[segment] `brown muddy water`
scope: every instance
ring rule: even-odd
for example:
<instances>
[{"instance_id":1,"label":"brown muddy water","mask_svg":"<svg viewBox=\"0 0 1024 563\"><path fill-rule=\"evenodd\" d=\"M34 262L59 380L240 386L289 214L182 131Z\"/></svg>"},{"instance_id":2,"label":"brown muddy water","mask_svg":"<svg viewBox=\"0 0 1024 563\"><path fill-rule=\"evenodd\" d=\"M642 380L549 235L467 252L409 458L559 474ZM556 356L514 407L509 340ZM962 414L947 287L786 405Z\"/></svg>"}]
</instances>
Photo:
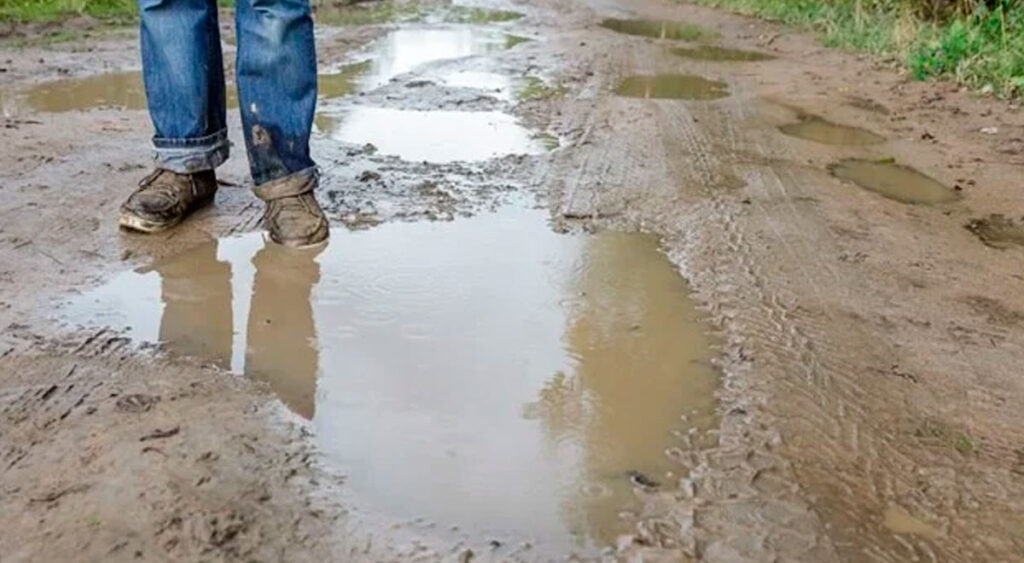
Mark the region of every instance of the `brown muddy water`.
<instances>
[{"instance_id":1,"label":"brown muddy water","mask_svg":"<svg viewBox=\"0 0 1024 563\"><path fill-rule=\"evenodd\" d=\"M625 78L615 89L615 93L621 96L643 98L677 99L688 100L710 100L722 98L729 96L728 85L724 82L709 80L699 76L690 75L663 74L650 76L633 76Z\"/></svg>"},{"instance_id":2,"label":"brown muddy water","mask_svg":"<svg viewBox=\"0 0 1024 563\"><path fill-rule=\"evenodd\" d=\"M694 24L664 20L626 19L609 18L602 21L600 26L619 33L660 39L683 40L691 41L709 37L714 34Z\"/></svg>"},{"instance_id":3,"label":"brown muddy water","mask_svg":"<svg viewBox=\"0 0 1024 563\"><path fill-rule=\"evenodd\" d=\"M883 526L897 534L915 535L930 539L934 538L941 535L938 529L914 516L901 508L897 507L890 507L885 510L883 517Z\"/></svg>"},{"instance_id":4,"label":"brown muddy water","mask_svg":"<svg viewBox=\"0 0 1024 563\"><path fill-rule=\"evenodd\" d=\"M32 110L44 112L62 112L104 108L120 108L134 110L146 109L146 99L141 72L131 72L111 73L79 78L64 79L43 83L29 90L21 96L14 94L5 97L13 100L19 98ZM327 72L318 75L319 96L323 99L342 97L352 92L355 85L355 79L367 69L368 65L364 63L341 67L337 72ZM237 91L234 84L228 84L226 105L232 109L238 106Z\"/></svg>"},{"instance_id":5,"label":"brown muddy water","mask_svg":"<svg viewBox=\"0 0 1024 563\"><path fill-rule=\"evenodd\" d=\"M366 60L321 72L318 77L319 95L322 100L344 97L358 87L371 89L386 83L395 77L433 62L485 54L502 50L508 47L510 36L496 31L467 26L449 26L437 28L405 28L394 31L372 44L365 54ZM107 107L137 110L145 109L146 101L141 72L131 71L57 80L43 83L24 92L3 92L3 109L12 113L19 105L41 112L62 112ZM233 108L238 106L237 92L234 84L228 84L227 106Z\"/></svg>"},{"instance_id":6,"label":"brown muddy water","mask_svg":"<svg viewBox=\"0 0 1024 563\"><path fill-rule=\"evenodd\" d=\"M680 47L671 49L671 53L678 56L689 59L716 62L762 62L775 59L776 57L765 53L726 48L718 46L704 45L696 47Z\"/></svg>"},{"instance_id":7,"label":"brown muddy water","mask_svg":"<svg viewBox=\"0 0 1024 563\"><path fill-rule=\"evenodd\" d=\"M810 115L800 115L798 121L780 126L779 130L786 135L802 139L831 145L865 146L883 143L885 138L863 128L837 124L818 116Z\"/></svg>"},{"instance_id":8,"label":"brown muddy water","mask_svg":"<svg viewBox=\"0 0 1024 563\"><path fill-rule=\"evenodd\" d=\"M711 365L714 344L677 271L647 235L614 233L563 235L549 229L546 211L515 207L449 222L389 223L367 231L338 232L322 251L300 252L265 243L258 233L208 242L181 255L117 277L63 306L63 318L81 324L123 327L137 340L161 342L173 353L192 355L266 382L292 411L310 420L327 461L347 474L345 497L366 522L417 522L419 533L498 541L507 546L532 543L534 553L587 552L631 531L647 487L675 488L683 470L673 459L714 440L716 372Z\"/></svg>"},{"instance_id":9,"label":"brown muddy water","mask_svg":"<svg viewBox=\"0 0 1024 563\"><path fill-rule=\"evenodd\" d=\"M920 204L933 204L949 202L959 199L958 193L930 177L911 167L887 161L874 161L851 159L833 164L830 168L831 173L838 178L850 181L863 188L877 193L883 196L903 203Z\"/></svg>"}]
</instances>

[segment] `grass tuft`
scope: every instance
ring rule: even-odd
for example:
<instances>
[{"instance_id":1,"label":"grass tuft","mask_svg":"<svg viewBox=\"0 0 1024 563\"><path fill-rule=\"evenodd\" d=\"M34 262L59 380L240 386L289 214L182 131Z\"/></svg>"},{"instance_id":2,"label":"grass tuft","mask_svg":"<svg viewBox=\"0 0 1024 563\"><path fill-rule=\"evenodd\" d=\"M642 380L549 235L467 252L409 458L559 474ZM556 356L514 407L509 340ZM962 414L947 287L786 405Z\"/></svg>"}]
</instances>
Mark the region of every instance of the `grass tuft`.
<instances>
[{"instance_id":1,"label":"grass tuft","mask_svg":"<svg viewBox=\"0 0 1024 563\"><path fill-rule=\"evenodd\" d=\"M930 0L690 0L695 3L723 8L820 31L824 45L879 55L891 56L904 61L912 76L919 80L938 77L951 79L966 85L1006 97L1018 97L1024 94L1024 2L1017 0L990 0L986 3L973 0L938 2Z\"/></svg>"}]
</instances>

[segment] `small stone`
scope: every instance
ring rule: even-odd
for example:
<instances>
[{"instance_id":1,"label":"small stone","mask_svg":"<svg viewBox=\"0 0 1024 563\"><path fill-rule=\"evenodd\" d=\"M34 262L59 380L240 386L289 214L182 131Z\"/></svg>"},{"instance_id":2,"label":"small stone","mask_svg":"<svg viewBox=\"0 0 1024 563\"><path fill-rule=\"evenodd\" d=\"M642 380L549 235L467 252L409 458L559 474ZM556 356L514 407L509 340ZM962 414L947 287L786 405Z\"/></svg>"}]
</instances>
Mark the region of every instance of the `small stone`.
<instances>
[{"instance_id":1,"label":"small stone","mask_svg":"<svg viewBox=\"0 0 1024 563\"><path fill-rule=\"evenodd\" d=\"M980 130L982 134L993 135L998 134L999 130L997 127L985 127Z\"/></svg>"}]
</instances>

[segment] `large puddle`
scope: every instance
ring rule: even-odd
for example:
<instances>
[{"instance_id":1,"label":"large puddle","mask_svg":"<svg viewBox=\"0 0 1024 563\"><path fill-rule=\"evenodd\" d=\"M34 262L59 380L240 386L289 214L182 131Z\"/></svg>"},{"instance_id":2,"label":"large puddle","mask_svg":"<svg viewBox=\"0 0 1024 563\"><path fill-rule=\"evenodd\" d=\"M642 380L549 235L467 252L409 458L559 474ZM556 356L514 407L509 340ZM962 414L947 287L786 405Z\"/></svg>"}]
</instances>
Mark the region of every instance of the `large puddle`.
<instances>
[{"instance_id":1,"label":"large puddle","mask_svg":"<svg viewBox=\"0 0 1024 563\"><path fill-rule=\"evenodd\" d=\"M714 34L696 25L689 23L663 20L625 19L608 18L602 21L600 26L620 33L661 39L684 40L691 41L713 36Z\"/></svg>"},{"instance_id":2,"label":"large puddle","mask_svg":"<svg viewBox=\"0 0 1024 563\"><path fill-rule=\"evenodd\" d=\"M337 233L323 252L297 252L266 244L258 233L213 241L153 266L117 276L106 285L77 298L64 309L68 319L86 324L126 327L135 339L164 342L171 351L200 357L267 382L291 410L312 421L326 457L345 470L352 503L367 519L422 522L439 534L459 533L508 545L528 541L542 552L563 553L606 545L630 530L641 505L637 485L675 487L682 474L672 457L704 438L714 419L712 345L683 281L649 236L635 234L559 235L547 227L547 212L513 207L453 222L391 223L366 231Z\"/></svg>"},{"instance_id":3,"label":"large puddle","mask_svg":"<svg viewBox=\"0 0 1024 563\"><path fill-rule=\"evenodd\" d=\"M838 178L850 181L863 188L877 193L891 199L905 203L932 204L954 201L959 198L957 192L947 187L936 180L908 166L898 164L888 161L875 161L851 159L838 162L830 167L832 174Z\"/></svg>"},{"instance_id":4,"label":"large puddle","mask_svg":"<svg viewBox=\"0 0 1024 563\"><path fill-rule=\"evenodd\" d=\"M837 124L820 117L811 115L801 115L797 122L783 125L778 128L782 133L794 137L824 144L835 145L864 146L882 143L885 138L863 128Z\"/></svg>"},{"instance_id":5,"label":"large puddle","mask_svg":"<svg viewBox=\"0 0 1024 563\"><path fill-rule=\"evenodd\" d=\"M547 149L530 131L519 125L513 116L495 111L459 111L441 110L423 111L353 105L346 107L324 108L317 117L316 124L320 135L342 142L373 146L379 154L396 156L408 161L443 163L458 161L476 161L510 155L539 154ZM406 73L421 70L433 63L489 53L507 48L508 36L502 33L474 27L400 28L373 45L368 69L359 81L361 89L372 89ZM481 71L455 70L437 74L439 83L452 87L482 90L500 99L512 99L512 80L506 76Z\"/></svg>"},{"instance_id":6,"label":"large puddle","mask_svg":"<svg viewBox=\"0 0 1024 563\"><path fill-rule=\"evenodd\" d=\"M625 78L615 89L616 94L629 97L695 100L710 100L723 98L729 95L728 87L725 82L709 80L699 76L688 75L664 74L649 76L633 76Z\"/></svg>"}]
</instances>

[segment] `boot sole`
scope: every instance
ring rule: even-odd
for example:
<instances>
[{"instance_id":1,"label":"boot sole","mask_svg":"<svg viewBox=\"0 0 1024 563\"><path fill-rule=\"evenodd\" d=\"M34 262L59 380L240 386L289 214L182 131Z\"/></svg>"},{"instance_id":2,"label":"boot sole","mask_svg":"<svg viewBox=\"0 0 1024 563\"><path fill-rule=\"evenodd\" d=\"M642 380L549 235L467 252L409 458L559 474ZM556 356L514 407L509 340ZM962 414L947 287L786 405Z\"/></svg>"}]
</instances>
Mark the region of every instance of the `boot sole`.
<instances>
[{"instance_id":1,"label":"boot sole","mask_svg":"<svg viewBox=\"0 0 1024 563\"><path fill-rule=\"evenodd\" d=\"M146 219L127 211L122 211L119 217L119 225L123 228L132 231L148 234L153 234L168 230L180 224L189 216L201 209L213 203L214 199L213 194L211 196L195 203L193 208L182 216L170 221L162 222L158 222Z\"/></svg>"},{"instance_id":2,"label":"boot sole","mask_svg":"<svg viewBox=\"0 0 1024 563\"><path fill-rule=\"evenodd\" d=\"M120 214L119 221L120 227L132 231L149 234L153 234L165 231L181 223L184 218L179 218L173 221L160 223L144 219L136 215L127 212Z\"/></svg>"}]
</instances>

